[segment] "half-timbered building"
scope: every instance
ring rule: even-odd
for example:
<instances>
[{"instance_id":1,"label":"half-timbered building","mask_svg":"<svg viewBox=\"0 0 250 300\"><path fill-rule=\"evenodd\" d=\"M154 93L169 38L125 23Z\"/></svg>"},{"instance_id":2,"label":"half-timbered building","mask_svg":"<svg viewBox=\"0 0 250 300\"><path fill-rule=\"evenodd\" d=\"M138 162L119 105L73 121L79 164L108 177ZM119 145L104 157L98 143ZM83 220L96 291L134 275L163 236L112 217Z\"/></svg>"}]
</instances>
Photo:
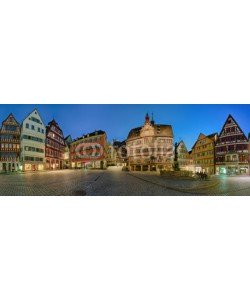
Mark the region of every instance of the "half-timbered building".
<instances>
[{"instance_id":1,"label":"half-timbered building","mask_svg":"<svg viewBox=\"0 0 250 300\"><path fill-rule=\"evenodd\" d=\"M65 142L63 132L56 121L54 119L50 122L49 122L47 127L46 128L46 145L45 149L46 149L45 155L46 161L46 169L51 170L59 169L63 169L64 164Z\"/></svg>"},{"instance_id":2,"label":"half-timbered building","mask_svg":"<svg viewBox=\"0 0 250 300\"><path fill-rule=\"evenodd\" d=\"M216 160L216 173L219 174L249 174L248 156L249 152L248 146L249 142L246 136L234 118L230 115L229 115L221 131L217 140L215 148Z\"/></svg>"},{"instance_id":3,"label":"half-timbered building","mask_svg":"<svg viewBox=\"0 0 250 300\"><path fill-rule=\"evenodd\" d=\"M195 172L194 171L193 161L189 152L183 140L179 141L181 142L175 144L175 154L174 165L175 165L177 169L183 170Z\"/></svg>"},{"instance_id":4,"label":"half-timbered building","mask_svg":"<svg viewBox=\"0 0 250 300\"><path fill-rule=\"evenodd\" d=\"M2 125L0 131L0 172L4 172L15 171L19 170L20 164L20 125L16 120L13 115L14 114L10 114L2 123Z\"/></svg>"}]
</instances>

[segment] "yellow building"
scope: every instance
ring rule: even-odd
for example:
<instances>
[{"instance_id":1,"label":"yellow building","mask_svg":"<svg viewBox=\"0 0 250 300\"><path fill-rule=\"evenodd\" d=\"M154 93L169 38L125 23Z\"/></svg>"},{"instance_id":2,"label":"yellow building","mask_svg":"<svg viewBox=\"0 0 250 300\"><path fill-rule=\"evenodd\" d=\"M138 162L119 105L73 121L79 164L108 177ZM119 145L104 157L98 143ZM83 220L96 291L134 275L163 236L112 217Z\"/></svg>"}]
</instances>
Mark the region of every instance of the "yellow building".
<instances>
[{"instance_id":1,"label":"yellow building","mask_svg":"<svg viewBox=\"0 0 250 300\"><path fill-rule=\"evenodd\" d=\"M215 174L215 143L217 139L217 133L212 134L207 136L201 133L200 134L192 149L192 156L194 164L194 168L195 172L201 172L205 173L209 175Z\"/></svg>"}]
</instances>

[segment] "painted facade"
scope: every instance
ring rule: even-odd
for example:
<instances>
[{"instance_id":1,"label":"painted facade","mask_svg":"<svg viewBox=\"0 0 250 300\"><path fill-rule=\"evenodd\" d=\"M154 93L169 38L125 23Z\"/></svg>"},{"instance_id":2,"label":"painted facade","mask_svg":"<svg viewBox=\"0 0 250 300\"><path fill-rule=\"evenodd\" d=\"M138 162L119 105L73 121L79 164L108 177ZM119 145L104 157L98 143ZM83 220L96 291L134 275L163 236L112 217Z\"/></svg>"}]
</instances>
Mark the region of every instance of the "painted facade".
<instances>
[{"instance_id":1,"label":"painted facade","mask_svg":"<svg viewBox=\"0 0 250 300\"><path fill-rule=\"evenodd\" d=\"M18 171L20 166L20 129L21 131L20 125L16 120L13 115L14 114L10 114L2 123L2 125L0 131L0 172L5 172Z\"/></svg>"},{"instance_id":2,"label":"painted facade","mask_svg":"<svg viewBox=\"0 0 250 300\"><path fill-rule=\"evenodd\" d=\"M216 174L226 174L230 175L232 174L236 175L243 174L249 174L249 142L246 136L234 118L230 115L229 115L218 137L215 148L216 150Z\"/></svg>"},{"instance_id":3,"label":"painted facade","mask_svg":"<svg viewBox=\"0 0 250 300\"><path fill-rule=\"evenodd\" d=\"M70 160L71 168L79 169L83 168L98 169L105 169L107 166L107 156L108 146L106 132L99 130L85 135L77 139L72 141L70 145Z\"/></svg>"},{"instance_id":4,"label":"painted facade","mask_svg":"<svg viewBox=\"0 0 250 300\"><path fill-rule=\"evenodd\" d=\"M46 129L44 124L36 108L26 117L22 123L21 128L21 167L22 171L40 171L45 169L45 147Z\"/></svg>"},{"instance_id":5,"label":"painted facade","mask_svg":"<svg viewBox=\"0 0 250 300\"><path fill-rule=\"evenodd\" d=\"M65 142L63 133L57 122L53 119L50 123L49 121L47 128L46 126L46 145L45 150L46 150L45 154L46 158L46 169L51 170L63 169L64 163Z\"/></svg>"},{"instance_id":6,"label":"painted facade","mask_svg":"<svg viewBox=\"0 0 250 300\"><path fill-rule=\"evenodd\" d=\"M205 173L209 175L211 175L215 174L215 143L217 139L217 133L212 134L208 135L207 136L201 133L200 134L197 140L192 149L192 156L194 164L194 171L196 172L200 172Z\"/></svg>"},{"instance_id":7,"label":"painted facade","mask_svg":"<svg viewBox=\"0 0 250 300\"><path fill-rule=\"evenodd\" d=\"M127 138L126 143L128 162L128 166L131 171L149 171L168 170L172 170L173 166L174 156L173 135L172 126L170 125L155 124L153 120L151 121L148 113L145 118L145 124L141 127L135 128L130 131Z\"/></svg>"}]
</instances>

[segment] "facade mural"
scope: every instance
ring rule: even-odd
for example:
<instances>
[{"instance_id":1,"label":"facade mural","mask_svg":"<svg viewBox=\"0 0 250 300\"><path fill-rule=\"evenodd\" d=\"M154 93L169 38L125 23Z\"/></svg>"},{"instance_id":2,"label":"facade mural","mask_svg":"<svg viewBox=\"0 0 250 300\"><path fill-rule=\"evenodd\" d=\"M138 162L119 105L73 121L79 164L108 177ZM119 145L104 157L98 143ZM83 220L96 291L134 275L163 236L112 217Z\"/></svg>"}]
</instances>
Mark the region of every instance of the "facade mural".
<instances>
[{"instance_id":1,"label":"facade mural","mask_svg":"<svg viewBox=\"0 0 250 300\"><path fill-rule=\"evenodd\" d=\"M173 140L173 135L172 126L170 125L155 124L154 120L150 120L148 113L145 118L145 124L141 127L135 128L130 131L127 139L126 144L128 160L128 166L131 171L141 171L172 170L173 166L174 153Z\"/></svg>"}]
</instances>

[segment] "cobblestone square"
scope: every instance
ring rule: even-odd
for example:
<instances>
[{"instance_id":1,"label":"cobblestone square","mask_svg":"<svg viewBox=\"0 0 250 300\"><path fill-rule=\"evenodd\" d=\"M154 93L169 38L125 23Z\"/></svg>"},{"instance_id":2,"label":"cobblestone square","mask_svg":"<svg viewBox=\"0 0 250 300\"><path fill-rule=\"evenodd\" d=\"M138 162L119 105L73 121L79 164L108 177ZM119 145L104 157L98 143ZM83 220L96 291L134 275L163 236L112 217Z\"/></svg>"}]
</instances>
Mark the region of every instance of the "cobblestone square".
<instances>
[{"instance_id":1,"label":"cobblestone square","mask_svg":"<svg viewBox=\"0 0 250 300\"><path fill-rule=\"evenodd\" d=\"M150 172L125 172L116 167L111 167L106 170L74 170L48 171L32 173L4 174L0 174L0 196L85 196L146 196L206 196L227 195L238 196L250 195L250 177L245 176L225 177L227 176L214 177L207 181L180 180L166 179Z\"/></svg>"}]
</instances>

